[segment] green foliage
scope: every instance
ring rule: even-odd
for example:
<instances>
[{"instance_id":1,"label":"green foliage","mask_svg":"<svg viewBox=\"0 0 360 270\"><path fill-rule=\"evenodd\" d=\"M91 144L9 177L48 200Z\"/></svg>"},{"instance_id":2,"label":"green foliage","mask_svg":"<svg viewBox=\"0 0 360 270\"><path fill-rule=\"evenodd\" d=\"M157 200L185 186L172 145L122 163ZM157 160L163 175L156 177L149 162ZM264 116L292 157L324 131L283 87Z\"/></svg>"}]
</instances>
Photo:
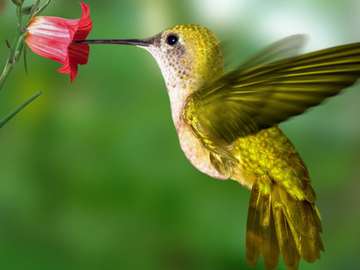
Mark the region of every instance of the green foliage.
<instances>
[{"instance_id":1,"label":"green foliage","mask_svg":"<svg viewBox=\"0 0 360 270\"><path fill-rule=\"evenodd\" d=\"M71 85L67 77L56 73L57 64L29 53L28 58L29 72L27 76L19 64L9 78L0 99L0 115L4 115L38 89L45 89L43 96L0 131L0 268L12 270L115 269L128 270L193 270L197 269L216 270L252 269L245 264L244 243L249 192L234 182L222 182L211 179L194 170L180 150L170 116L169 103L159 70L151 57L139 49L113 46L92 48L89 65L81 66L77 80ZM358 252L360 248L360 212L358 208L360 184L360 126L358 122L360 95L360 88L354 87L324 105L283 125L285 130L309 166L323 219L325 251L320 261L312 265L303 263L300 269L311 270L356 269L360 263ZM196 15L191 1L102 1L88 0L92 9L94 28L90 38L147 37L175 23L194 22L206 24L221 35L233 27L235 34L225 39L230 40L238 38L242 50L236 58L237 63L275 40L265 37L260 27L266 14L281 11L284 1L267 1L265 10L263 1L250 1L239 12L239 20L226 25ZM330 33L334 40L321 47L359 40L353 20L354 0L339 1L305 2L303 10L319 16L314 20L321 26L329 21L337 27L331 27ZM43 14L72 18L79 15L79 1L57 0ZM12 5L8 5L4 13L0 15L0 41L13 38L15 20ZM0 47L1 63L5 62L8 49L4 45ZM322 40L323 36L312 36L310 40ZM263 269L262 263L255 269Z\"/></svg>"},{"instance_id":2,"label":"green foliage","mask_svg":"<svg viewBox=\"0 0 360 270\"><path fill-rule=\"evenodd\" d=\"M33 5L29 6L31 10L24 9L23 6L24 1L15 0L11 1L17 6L16 10L17 20L17 35L12 46L7 39L5 40L7 47L9 50L9 55L6 61L2 71L0 74L0 91L2 90L8 77L15 66L23 53L24 59L23 57L25 70L27 73L27 58L26 49L24 45L24 41L25 33L24 29L31 20L35 16L41 13L49 4L52 0L48 0L44 2L37 0ZM2 119L0 121L0 129L6 124L26 107L41 95L41 93L37 93L31 97Z\"/></svg>"}]
</instances>

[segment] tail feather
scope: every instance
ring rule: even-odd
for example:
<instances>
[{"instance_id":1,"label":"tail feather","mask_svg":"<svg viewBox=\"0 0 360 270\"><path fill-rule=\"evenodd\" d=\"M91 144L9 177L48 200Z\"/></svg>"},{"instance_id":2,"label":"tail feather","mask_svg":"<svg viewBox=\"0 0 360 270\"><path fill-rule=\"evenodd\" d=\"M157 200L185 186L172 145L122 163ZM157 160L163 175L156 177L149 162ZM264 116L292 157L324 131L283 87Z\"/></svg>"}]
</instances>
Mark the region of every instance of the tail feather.
<instances>
[{"instance_id":1,"label":"tail feather","mask_svg":"<svg viewBox=\"0 0 360 270\"><path fill-rule=\"evenodd\" d=\"M259 189L254 184L252 191L249 206L247 223L246 246L246 252L247 252L246 256L248 264L252 266L255 266L258 259L260 255L261 251L260 249L262 245L262 229L260 219L260 206L257 202L261 200L261 194Z\"/></svg>"},{"instance_id":2,"label":"tail feather","mask_svg":"<svg viewBox=\"0 0 360 270\"><path fill-rule=\"evenodd\" d=\"M298 235L293 235L289 224L287 219L282 210L279 206L273 206L274 218L274 225L276 229L276 234L279 244L281 253L282 253L285 263L288 269L297 269L300 257L295 241Z\"/></svg>"},{"instance_id":3,"label":"tail feather","mask_svg":"<svg viewBox=\"0 0 360 270\"><path fill-rule=\"evenodd\" d=\"M324 250L320 235L322 229L318 211L312 202L298 200L289 195L283 187L269 181L265 181L261 180L254 183L252 190L249 207L246 240L247 260L249 264L254 266L260 256L263 256L266 268L270 270L275 269L278 263L279 256L281 253L288 270L294 270L298 269L298 265L301 258L309 262L313 262L320 257L320 252Z\"/></svg>"},{"instance_id":4,"label":"tail feather","mask_svg":"<svg viewBox=\"0 0 360 270\"><path fill-rule=\"evenodd\" d=\"M320 236L322 229L319 212L313 202L296 200L283 189L277 186L274 186L273 190L278 197L282 203L282 208L290 226L298 251L302 258L309 262L313 262L320 257L320 252L325 250Z\"/></svg>"},{"instance_id":5,"label":"tail feather","mask_svg":"<svg viewBox=\"0 0 360 270\"><path fill-rule=\"evenodd\" d=\"M267 269L274 269L277 265L280 251L276 235L275 226L268 226L263 228L262 234L263 244L262 249L262 253L264 257L265 265ZM274 220L273 213L270 208L270 212L269 214L270 218L269 220L269 224L274 224Z\"/></svg>"}]
</instances>

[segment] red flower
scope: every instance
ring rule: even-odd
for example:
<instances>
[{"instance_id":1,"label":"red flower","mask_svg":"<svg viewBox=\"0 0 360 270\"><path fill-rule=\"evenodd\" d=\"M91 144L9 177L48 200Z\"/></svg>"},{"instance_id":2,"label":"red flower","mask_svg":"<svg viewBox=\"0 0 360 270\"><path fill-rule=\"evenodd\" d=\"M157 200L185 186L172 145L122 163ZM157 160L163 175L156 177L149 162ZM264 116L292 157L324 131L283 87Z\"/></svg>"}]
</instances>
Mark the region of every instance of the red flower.
<instances>
[{"instance_id":1,"label":"red flower","mask_svg":"<svg viewBox=\"0 0 360 270\"><path fill-rule=\"evenodd\" d=\"M90 10L89 6L83 2L81 3L82 15L80 19L66 19L57 17L41 16L35 17L30 23L27 28L27 34L25 40L26 43L34 53L57 62L63 65L58 71L64 74L69 74L72 82L75 78L78 71L78 65L83 65L88 63L89 47L87 44L77 44L73 41L86 39L92 28L92 22L90 16Z\"/></svg>"}]
</instances>

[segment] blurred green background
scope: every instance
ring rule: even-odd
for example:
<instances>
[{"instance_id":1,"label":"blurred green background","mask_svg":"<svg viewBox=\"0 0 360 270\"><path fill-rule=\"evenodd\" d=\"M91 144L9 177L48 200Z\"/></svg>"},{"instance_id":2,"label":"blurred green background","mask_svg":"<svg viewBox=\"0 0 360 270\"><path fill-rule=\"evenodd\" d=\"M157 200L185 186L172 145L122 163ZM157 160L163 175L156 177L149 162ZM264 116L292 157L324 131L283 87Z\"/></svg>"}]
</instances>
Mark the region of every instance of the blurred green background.
<instances>
[{"instance_id":1,"label":"blurred green background","mask_svg":"<svg viewBox=\"0 0 360 270\"><path fill-rule=\"evenodd\" d=\"M175 269L249 269L244 260L244 240L249 192L234 182L215 181L195 170L186 159L180 149L175 130L171 121L168 97L158 67L146 52L134 47L92 47L90 64L80 67L79 78L71 85L68 78L56 72L57 64L32 54L29 55L29 75L25 74L21 64L17 66L0 95L0 114L4 115L37 90L44 90L44 95L0 132L0 269L28 269L45 270L68 269L138 269L142 270ZM199 23L208 26L224 39L233 42L237 61L241 61L271 42L290 34L305 33L310 34L309 50L360 40L360 2L356 0L255 1L251 0L191 0L179 1L157 0L101 1L87 0L91 7L94 24L91 38L148 37L176 23ZM360 122L360 88L353 87L340 96L306 114L282 125L308 165L318 197L318 204L322 212L326 250L320 261L313 264L301 263L301 269L357 269L360 264ZM4 40L14 38L16 20L11 0L0 0L0 62L5 62L7 51ZM45 14L74 18L80 15L79 1L54 1ZM263 269L262 262L256 269Z\"/></svg>"}]
</instances>

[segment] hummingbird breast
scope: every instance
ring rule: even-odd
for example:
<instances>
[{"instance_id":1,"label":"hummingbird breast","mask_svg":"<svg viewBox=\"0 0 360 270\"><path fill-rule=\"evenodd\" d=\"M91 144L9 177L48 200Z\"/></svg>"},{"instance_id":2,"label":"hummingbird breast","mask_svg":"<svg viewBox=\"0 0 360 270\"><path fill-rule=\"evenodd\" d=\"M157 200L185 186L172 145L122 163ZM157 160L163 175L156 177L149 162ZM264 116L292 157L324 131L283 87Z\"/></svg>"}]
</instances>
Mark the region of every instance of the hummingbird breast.
<instances>
[{"instance_id":1,"label":"hummingbird breast","mask_svg":"<svg viewBox=\"0 0 360 270\"><path fill-rule=\"evenodd\" d=\"M190 127L183 121L176 126L181 148L184 153L193 166L203 173L218 179L225 180L229 177L223 175L219 172L216 169L212 164L210 160L210 155L209 151L205 148L199 140L193 133Z\"/></svg>"},{"instance_id":2,"label":"hummingbird breast","mask_svg":"<svg viewBox=\"0 0 360 270\"><path fill-rule=\"evenodd\" d=\"M187 158L196 169L203 173L215 178L223 180L227 179L228 177L218 172L211 162L210 159L210 153L204 146L198 138L193 132L190 126L183 120L182 116L185 103L190 91L187 91L188 87L181 84L169 85L168 83L167 87L170 100L172 116L173 120L178 136L181 148Z\"/></svg>"}]
</instances>

